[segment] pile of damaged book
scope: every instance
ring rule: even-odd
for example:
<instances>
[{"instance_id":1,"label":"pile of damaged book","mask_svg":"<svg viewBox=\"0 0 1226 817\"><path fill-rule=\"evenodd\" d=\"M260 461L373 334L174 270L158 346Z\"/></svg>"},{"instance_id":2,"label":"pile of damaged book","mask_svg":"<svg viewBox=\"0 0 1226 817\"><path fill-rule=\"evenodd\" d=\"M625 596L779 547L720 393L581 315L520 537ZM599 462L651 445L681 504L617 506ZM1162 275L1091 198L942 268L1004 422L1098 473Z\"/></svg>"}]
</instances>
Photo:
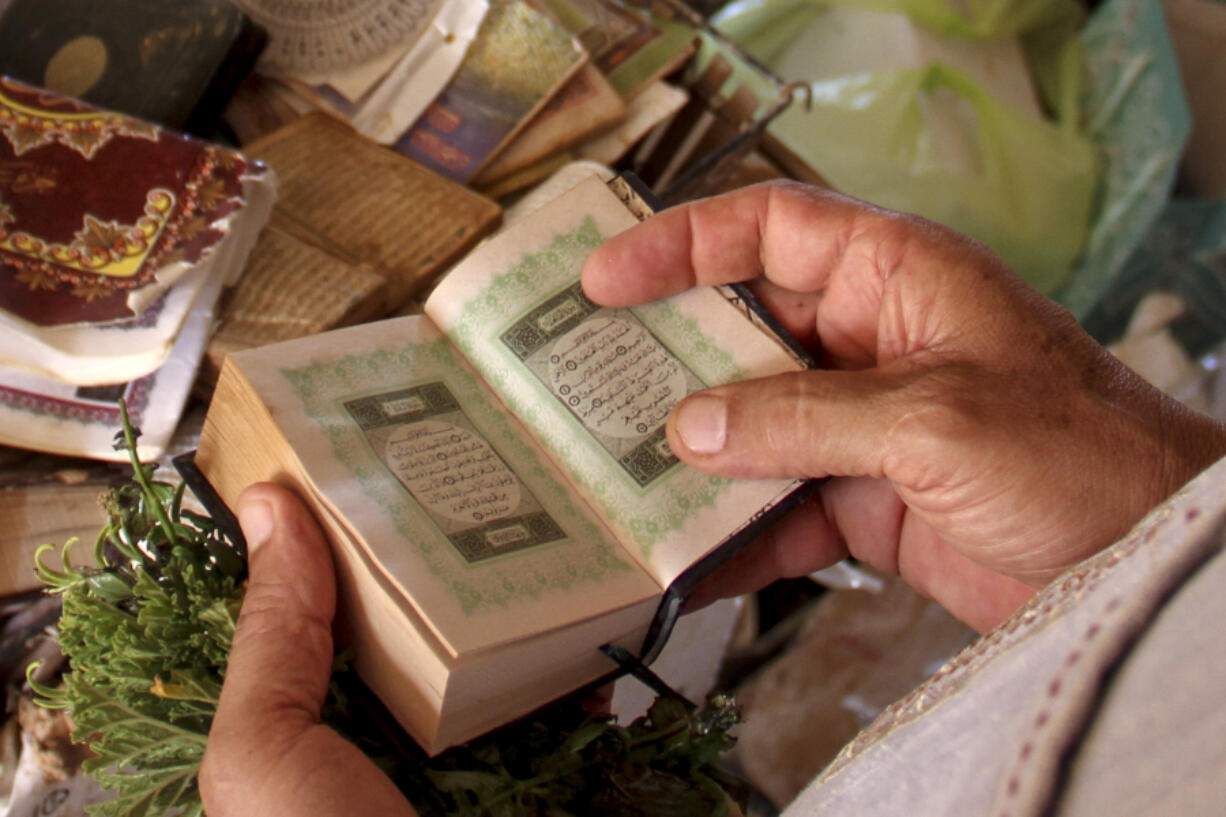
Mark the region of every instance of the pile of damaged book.
<instances>
[{"instance_id":1,"label":"pile of damaged book","mask_svg":"<svg viewBox=\"0 0 1226 817\"><path fill-rule=\"evenodd\" d=\"M683 105L688 94L665 81L694 54L695 30L670 18L613 0L423 0L388 0L343 6L322 0L286 4L272 0L237 0L237 4L270 35L254 76L227 110L225 120L242 143L265 133L265 123L319 109L347 123L361 136L409 157L434 172L496 198L529 189L568 162L584 158L610 164Z\"/></svg>"},{"instance_id":2,"label":"pile of damaged book","mask_svg":"<svg viewBox=\"0 0 1226 817\"><path fill-rule=\"evenodd\" d=\"M127 116L7 79L0 79L0 442L59 453L115 460L111 439L119 423L116 400L123 396L144 433L141 456L156 456L171 435L191 387L213 323L214 306L223 288L235 282L270 212L275 194L271 170L230 150Z\"/></svg>"}]
</instances>

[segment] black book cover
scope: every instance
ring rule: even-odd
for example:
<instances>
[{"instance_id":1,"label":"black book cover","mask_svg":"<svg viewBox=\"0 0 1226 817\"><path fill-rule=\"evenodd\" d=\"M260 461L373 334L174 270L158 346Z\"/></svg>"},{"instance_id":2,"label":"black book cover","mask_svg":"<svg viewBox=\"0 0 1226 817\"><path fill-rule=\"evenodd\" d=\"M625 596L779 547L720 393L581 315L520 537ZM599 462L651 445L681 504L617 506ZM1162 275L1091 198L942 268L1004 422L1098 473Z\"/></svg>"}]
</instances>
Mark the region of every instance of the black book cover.
<instances>
[{"instance_id":1,"label":"black book cover","mask_svg":"<svg viewBox=\"0 0 1226 817\"><path fill-rule=\"evenodd\" d=\"M0 0L0 73L40 87L179 130L207 136L213 132L221 112L243 77L251 70L267 36L228 0L7 0Z\"/></svg>"}]
</instances>

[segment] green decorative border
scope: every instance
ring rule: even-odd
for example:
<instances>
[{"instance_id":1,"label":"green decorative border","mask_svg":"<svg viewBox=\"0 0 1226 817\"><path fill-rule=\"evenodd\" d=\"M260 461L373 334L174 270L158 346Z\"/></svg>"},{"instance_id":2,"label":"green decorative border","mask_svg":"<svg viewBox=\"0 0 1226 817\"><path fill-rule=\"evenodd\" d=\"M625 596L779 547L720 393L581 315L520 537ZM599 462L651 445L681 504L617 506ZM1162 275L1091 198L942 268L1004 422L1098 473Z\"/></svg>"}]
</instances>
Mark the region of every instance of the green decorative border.
<instances>
[{"instance_id":1,"label":"green decorative border","mask_svg":"<svg viewBox=\"0 0 1226 817\"><path fill-rule=\"evenodd\" d=\"M608 534L566 500L567 490L550 475L537 453L527 445L501 409L489 401L457 361L450 346L442 339L426 344L410 344L397 349L384 349L280 370L302 402L303 409L330 441L334 456L357 481L363 492L386 512L407 546L416 549L430 573L446 586L467 616L496 606L505 608L524 598L539 599L549 593L567 591L580 584L597 583L610 573L632 569L607 544ZM567 533L567 540L471 564L466 563L424 510L382 463L355 422L345 412L342 402L393 388L442 379L481 434L508 461L526 466L515 471Z\"/></svg>"},{"instance_id":2,"label":"green decorative border","mask_svg":"<svg viewBox=\"0 0 1226 817\"><path fill-rule=\"evenodd\" d=\"M747 379L747 374L737 366L730 353L704 332L697 321L683 314L669 303L664 301L631 308L632 312L655 337L688 366L700 380L709 385L718 385Z\"/></svg>"},{"instance_id":3,"label":"green decorative border","mask_svg":"<svg viewBox=\"0 0 1226 817\"><path fill-rule=\"evenodd\" d=\"M524 315L522 309L509 314L508 305L530 301L534 306L575 283L585 259L605 239L589 214L574 229L556 234L543 249L525 254L498 274L484 292L463 305L451 330L453 342L482 372L523 423L540 431L540 441L565 467L572 480L583 487L608 519L630 536L644 558L649 558L655 546L701 508L713 506L729 489L733 481L707 476L686 467L679 468L644 489L618 468L592 464L615 464L609 454L587 433L562 437L549 433L550 429L579 427L576 422L537 379L531 376L497 339ZM651 333L706 384L721 384L746 378L731 356L691 318L666 301L630 309ZM527 382L534 397L518 397Z\"/></svg>"}]
</instances>

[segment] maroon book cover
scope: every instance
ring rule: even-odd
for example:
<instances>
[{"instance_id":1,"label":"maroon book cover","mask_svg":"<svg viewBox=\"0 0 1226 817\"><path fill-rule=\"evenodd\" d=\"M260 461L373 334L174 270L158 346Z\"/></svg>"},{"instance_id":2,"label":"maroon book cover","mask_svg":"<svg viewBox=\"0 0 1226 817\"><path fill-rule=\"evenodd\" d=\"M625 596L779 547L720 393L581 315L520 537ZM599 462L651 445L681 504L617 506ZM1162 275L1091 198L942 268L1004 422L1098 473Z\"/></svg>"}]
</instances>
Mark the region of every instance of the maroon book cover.
<instances>
[{"instance_id":1,"label":"maroon book cover","mask_svg":"<svg viewBox=\"0 0 1226 817\"><path fill-rule=\"evenodd\" d=\"M0 77L0 309L39 327L108 323L136 318L129 297L146 287L166 288L158 273L179 262L193 264L224 237L216 224L243 204L242 178L263 173L263 168L226 149L123 115L104 110Z\"/></svg>"}]
</instances>

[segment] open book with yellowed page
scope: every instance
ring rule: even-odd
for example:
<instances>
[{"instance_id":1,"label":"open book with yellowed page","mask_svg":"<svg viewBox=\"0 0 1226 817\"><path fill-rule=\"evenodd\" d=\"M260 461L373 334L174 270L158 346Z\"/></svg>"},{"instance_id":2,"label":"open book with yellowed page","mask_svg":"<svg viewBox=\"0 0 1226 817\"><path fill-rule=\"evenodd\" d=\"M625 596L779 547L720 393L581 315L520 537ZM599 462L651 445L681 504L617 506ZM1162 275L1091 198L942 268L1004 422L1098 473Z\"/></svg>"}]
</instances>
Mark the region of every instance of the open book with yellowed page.
<instances>
[{"instance_id":1,"label":"open book with yellowed page","mask_svg":"<svg viewBox=\"0 0 1226 817\"><path fill-rule=\"evenodd\" d=\"M671 408L688 393L716 384L803 368L802 359L729 289L697 289L653 305L615 309L597 307L583 295L577 278L585 257L602 241L634 224L643 212L622 180L607 184L592 177L481 246L447 274L425 305L425 314L364 325L237 353L226 359L195 461L223 500L230 503L252 481L271 479L294 487L311 505L334 545L343 614L359 673L418 742L432 753L485 732L616 669L597 648L613 642L637 653L655 646L644 641L666 598L675 609L679 589L795 500L800 483L783 480L734 481L706 476L679 463L666 444L663 425Z\"/></svg>"}]
</instances>

